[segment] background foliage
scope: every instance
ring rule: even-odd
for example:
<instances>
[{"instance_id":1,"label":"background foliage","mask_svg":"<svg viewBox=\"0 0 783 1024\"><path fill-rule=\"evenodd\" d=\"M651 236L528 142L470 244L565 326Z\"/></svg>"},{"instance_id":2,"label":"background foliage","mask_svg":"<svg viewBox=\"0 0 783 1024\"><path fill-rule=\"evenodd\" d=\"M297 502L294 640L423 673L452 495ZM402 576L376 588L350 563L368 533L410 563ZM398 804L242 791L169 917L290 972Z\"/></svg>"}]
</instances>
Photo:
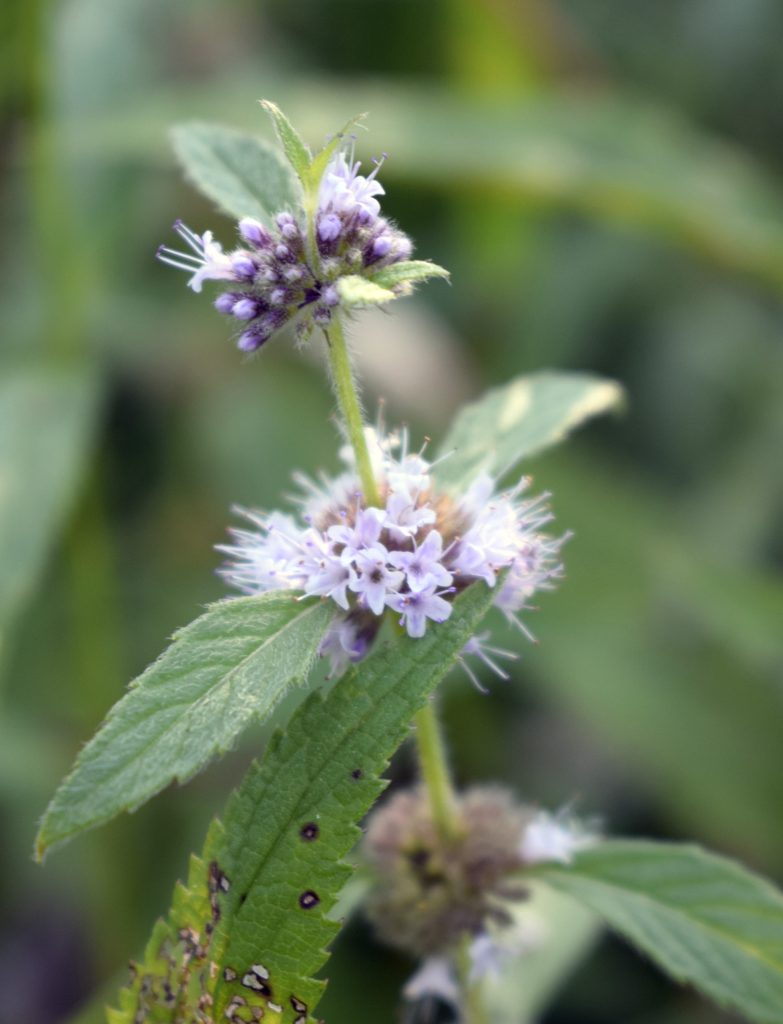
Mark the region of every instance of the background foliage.
<instances>
[{"instance_id":1,"label":"background foliage","mask_svg":"<svg viewBox=\"0 0 783 1024\"><path fill-rule=\"evenodd\" d=\"M773 1L492 0L244 2L121 0L10 1L0 10L0 91L4 119L0 467L0 903L8 910L0 936L0 1022L63 1022L105 985L108 997L129 951L139 951L214 811L264 740L259 728L217 767L128 817L76 840L39 869L30 860L35 817L104 713L172 632L223 591L212 573L232 502L271 506L287 488L290 467L334 466L330 400L316 362L279 343L243 366L216 315L151 257L176 215L229 241L229 225L181 181L165 133L171 121L216 120L268 134L256 98L275 98L313 144L361 108L372 111L363 155L388 149L386 209L417 238L419 254L451 269L454 289L432 286L388 317L368 315L354 330L371 393L387 396L389 417L439 438L455 407L487 386L541 367L587 369L624 381L630 409L528 465L539 487L553 490L560 523L577 532L567 549L568 579L531 622L542 644L526 648L510 682L485 699L456 675L447 685L446 716L461 780L505 779L522 795L554 806L578 795L580 811L601 813L614 833L703 841L779 879L783 876L780 532L783 351L780 342L783 247L778 53L783 14ZM574 977L545 1023L699 1024L732 1020L665 981L611 940ZM337 946L321 1011L327 1019L351 1019L363 1005L390 1022L409 964L372 946L358 921ZM404 752L391 767L395 780L409 779L413 765Z\"/></svg>"}]
</instances>

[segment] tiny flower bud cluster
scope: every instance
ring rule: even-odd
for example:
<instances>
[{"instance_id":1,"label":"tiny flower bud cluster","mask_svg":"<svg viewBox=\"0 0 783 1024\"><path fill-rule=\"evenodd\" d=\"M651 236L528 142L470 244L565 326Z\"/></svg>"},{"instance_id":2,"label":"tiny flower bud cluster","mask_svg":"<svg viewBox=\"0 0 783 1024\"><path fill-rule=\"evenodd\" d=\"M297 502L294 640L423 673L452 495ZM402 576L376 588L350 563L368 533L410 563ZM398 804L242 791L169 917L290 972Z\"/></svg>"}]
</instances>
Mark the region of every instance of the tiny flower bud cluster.
<instances>
[{"instance_id":1,"label":"tiny flower bud cluster","mask_svg":"<svg viewBox=\"0 0 783 1024\"><path fill-rule=\"evenodd\" d=\"M180 252L161 245L157 254L161 261L191 274L188 286L199 293L205 280L230 281L231 287L216 297L215 308L242 326L236 341L240 351L255 352L276 332L287 324L295 324L299 340L306 340L314 326L327 327L340 303L339 278L349 275L371 276L384 268L410 257L412 250L410 239L380 215L380 205L376 196L385 193L376 176L381 163L366 177L360 174L360 163L339 150L327 166L320 184L312 240L303 212L280 211L270 228L251 218L244 218L237 224L242 246L227 254L208 231L200 236L178 220L173 227L191 251Z\"/></svg>"},{"instance_id":2,"label":"tiny flower bud cluster","mask_svg":"<svg viewBox=\"0 0 783 1024\"><path fill-rule=\"evenodd\" d=\"M562 814L553 816L518 804L505 789L484 786L469 789L455 800L460 829L457 837L444 842L433 822L430 799L424 790L404 790L371 815L361 849L376 881L365 908L380 937L391 945L423 958L448 956L466 933L475 939L472 949L476 974L491 969L497 940L514 919L514 905L530 896L522 878L525 867L542 862L570 863L575 853L595 842L595 835L581 823Z\"/></svg>"},{"instance_id":3,"label":"tiny flower bud cluster","mask_svg":"<svg viewBox=\"0 0 783 1024\"><path fill-rule=\"evenodd\" d=\"M368 651L389 608L412 638L424 636L429 624L442 622L451 616L453 596L477 579L497 589L496 603L511 622L527 633L518 616L535 592L552 586L563 570L557 554L564 538L552 538L540 531L552 518L543 496L528 501L520 498L529 481L524 480L509 493L496 493L494 479L483 474L459 497L437 491L431 466L421 453L408 453L406 436L385 438L368 429L368 436L381 498L380 506L367 505L353 467L333 480L324 476L317 484L302 476L297 478L303 492L300 518L277 512L267 515L243 510L254 529L233 531L234 544L222 548L231 558L221 573L230 584L249 594L287 587L332 601L341 612L322 643L321 653L329 658L333 675L341 673L349 663L361 660ZM462 656L476 655L500 676L504 674L490 656L508 653L487 645L487 633L471 639ZM509 570L501 585L498 575Z\"/></svg>"}]
</instances>

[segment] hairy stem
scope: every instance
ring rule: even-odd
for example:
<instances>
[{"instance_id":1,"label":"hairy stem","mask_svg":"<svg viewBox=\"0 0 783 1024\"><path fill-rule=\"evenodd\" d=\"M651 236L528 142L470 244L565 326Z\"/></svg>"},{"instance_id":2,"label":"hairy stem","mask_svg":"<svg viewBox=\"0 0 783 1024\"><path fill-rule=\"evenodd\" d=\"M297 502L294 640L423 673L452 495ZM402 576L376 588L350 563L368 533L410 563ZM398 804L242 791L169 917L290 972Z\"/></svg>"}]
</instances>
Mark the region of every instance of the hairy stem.
<instances>
[{"instance_id":1,"label":"hairy stem","mask_svg":"<svg viewBox=\"0 0 783 1024\"><path fill-rule=\"evenodd\" d=\"M373 471L365 434L361 408L351 366L350 357L340 317L336 314L327 330L329 356L332 379L340 410L356 460L357 469L367 505L380 507L380 497Z\"/></svg>"},{"instance_id":2,"label":"hairy stem","mask_svg":"<svg viewBox=\"0 0 783 1024\"><path fill-rule=\"evenodd\" d=\"M422 777L429 796L434 823L442 839L449 842L459 835L460 825L440 726L432 703L428 703L415 717L416 737Z\"/></svg>"},{"instance_id":3,"label":"hairy stem","mask_svg":"<svg viewBox=\"0 0 783 1024\"><path fill-rule=\"evenodd\" d=\"M327 331L331 375L339 406L355 456L357 468L367 504L380 507L380 497L368 450L360 404L351 366L350 356L339 316L335 316ZM415 717L416 732L422 776L430 798L434 822L441 836L449 841L459 834L460 829L441 730L432 704L428 704Z\"/></svg>"}]
</instances>

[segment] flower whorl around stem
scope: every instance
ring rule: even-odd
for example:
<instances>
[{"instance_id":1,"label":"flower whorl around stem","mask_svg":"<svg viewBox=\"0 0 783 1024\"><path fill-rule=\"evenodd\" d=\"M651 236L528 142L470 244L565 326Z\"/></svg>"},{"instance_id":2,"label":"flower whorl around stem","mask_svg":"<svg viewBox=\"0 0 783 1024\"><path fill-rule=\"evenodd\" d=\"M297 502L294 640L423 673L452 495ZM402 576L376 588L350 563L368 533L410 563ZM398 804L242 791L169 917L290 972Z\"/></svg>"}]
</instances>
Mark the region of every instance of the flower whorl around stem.
<instances>
[{"instance_id":1,"label":"flower whorl around stem","mask_svg":"<svg viewBox=\"0 0 783 1024\"><path fill-rule=\"evenodd\" d=\"M377 506L366 504L348 448L343 454L350 468L335 478L322 476L317 483L300 474L295 478L302 491L299 515L239 510L252 528L232 531L233 543L221 548L230 558L220 572L229 584L248 594L287 587L332 601L341 612L321 645L321 654L329 658L333 675L342 673L349 663L360 661L369 651L387 609L394 612L410 637L422 637L431 624L444 621L451 615L453 596L477 580L497 589L496 605L529 637L519 615L535 592L551 588L562 572L558 551L565 537L553 538L540 531L552 518L545 495L528 500L520 497L530 482L524 478L511 492L497 493L494 479L482 474L460 497L439 491L423 451L409 453L407 435L385 437L370 428L366 432L381 502ZM512 656L488 644L485 632L467 644L461 659L474 654L502 678L506 676L491 656ZM501 585L497 583L503 570L509 570Z\"/></svg>"},{"instance_id":2,"label":"flower whorl around stem","mask_svg":"<svg viewBox=\"0 0 783 1024\"><path fill-rule=\"evenodd\" d=\"M570 863L575 853L596 841L594 832L567 814L550 815L519 804L509 792L499 787L473 787L455 798L455 809L459 827L454 837L444 839L433 821L431 800L423 789L401 791L371 814L361 848L375 883L370 892L365 909L381 940L419 958L450 956L466 934L474 940L474 964L477 974L491 967L495 931L511 925L513 905L531 896L524 880L524 868L543 862Z\"/></svg>"},{"instance_id":3,"label":"flower whorl around stem","mask_svg":"<svg viewBox=\"0 0 783 1024\"><path fill-rule=\"evenodd\" d=\"M339 148L328 164L321 179L314 219L314 252L310 246L308 224L303 210L280 211L269 227L249 217L237 223L241 246L227 253L208 231L199 236L179 220L173 226L190 251L182 252L161 245L156 255L162 262L190 273L189 287L199 293L205 280L228 281L231 286L216 297L214 307L242 327L236 341L240 350L253 353L285 325L295 325L298 339L305 341L315 326L327 327L342 304L340 281L346 277L369 277L394 264L409 259L413 248L409 238L381 215L377 196L385 193L377 177L382 161L366 176L359 173L361 164L353 158L352 145L350 154ZM391 290L402 295L409 288L402 283Z\"/></svg>"}]
</instances>

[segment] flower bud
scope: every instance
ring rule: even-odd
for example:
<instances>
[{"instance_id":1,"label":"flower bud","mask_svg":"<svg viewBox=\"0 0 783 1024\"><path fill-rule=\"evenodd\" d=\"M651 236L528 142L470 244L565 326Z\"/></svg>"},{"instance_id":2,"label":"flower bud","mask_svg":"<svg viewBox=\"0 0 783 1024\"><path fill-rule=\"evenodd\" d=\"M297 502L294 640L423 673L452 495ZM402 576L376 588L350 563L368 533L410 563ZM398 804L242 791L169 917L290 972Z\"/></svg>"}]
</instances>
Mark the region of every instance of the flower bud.
<instances>
[{"instance_id":1,"label":"flower bud","mask_svg":"<svg viewBox=\"0 0 783 1024\"><path fill-rule=\"evenodd\" d=\"M461 827L458 837L444 842L433 822L429 798L424 790L400 792L371 816L362 851L378 881L369 895L366 910L380 937L391 945L421 957L448 952L465 933L479 935L489 919L504 924L508 918L499 901L524 898L527 894L509 875L521 869L520 838L533 813L517 804L511 795L498 787L475 787L458 798L457 811Z\"/></svg>"},{"instance_id":2,"label":"flower bud","mask_svg":"<svg viewBox=\"0 0 783 1024\"><path fill-rule=\"evenodd\" d=\"M260 249L267 248L272 242L272 236L266 227L260 222L252 218L244 218L239 221L239 231L243 238L252 245Z\"/></svg>"}]
</instances>

